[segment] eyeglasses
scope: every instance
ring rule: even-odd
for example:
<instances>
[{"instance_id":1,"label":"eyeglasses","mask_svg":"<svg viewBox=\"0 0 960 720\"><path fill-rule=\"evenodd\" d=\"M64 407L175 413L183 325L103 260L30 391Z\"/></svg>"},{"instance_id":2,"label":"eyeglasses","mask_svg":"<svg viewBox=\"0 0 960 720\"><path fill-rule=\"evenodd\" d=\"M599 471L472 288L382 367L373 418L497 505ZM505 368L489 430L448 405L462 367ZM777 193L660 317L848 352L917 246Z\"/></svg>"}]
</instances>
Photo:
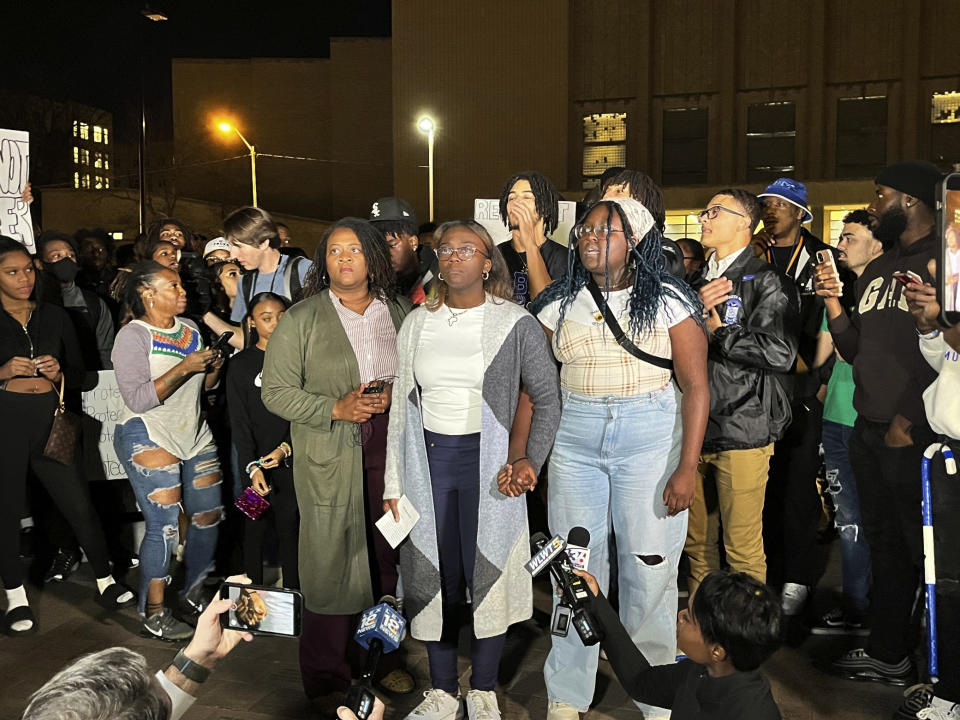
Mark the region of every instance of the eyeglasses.
<instances>
[{"instance_id":1,"label":"eyeglasses","mask_svg":"<svg viewBox=\"0 0 960 720\"><path fill-rule=\"evenodd\" d=\"M727 208L721 205L714 205L698 213L697 218L701 222L705 219L713 220L716 219L720 211L722 211L741 217L746 217L743 213Z\"/></svg>"},{"instance_id":2,"label":"eyeglasses","mask_svg":"<svg viewBox=\"0 0 960 720\"><path fill-rule=\"evenodd\" d=\"M489 256L473 246L464 246L456 248L445 246L434 249L435 253L440 260L448 260L452 259L453 255L456 255L460 261L470 261L477 253L486 258Z\"/></svg>"},{"instance_id":3,"label":"eyeglasses","mask_svg":"<svg viewBox=\"0 0 960 720\"><path fill-rule=\"evenodd\" d=\"M609 228L605 225L594 227L587 225L576 225L573 230L574 238L578 241L590 234L594 235L598 241L604 241L608 238L608 233L622 233L625 231L612 228Z\"/></svg>"}]
</instances>

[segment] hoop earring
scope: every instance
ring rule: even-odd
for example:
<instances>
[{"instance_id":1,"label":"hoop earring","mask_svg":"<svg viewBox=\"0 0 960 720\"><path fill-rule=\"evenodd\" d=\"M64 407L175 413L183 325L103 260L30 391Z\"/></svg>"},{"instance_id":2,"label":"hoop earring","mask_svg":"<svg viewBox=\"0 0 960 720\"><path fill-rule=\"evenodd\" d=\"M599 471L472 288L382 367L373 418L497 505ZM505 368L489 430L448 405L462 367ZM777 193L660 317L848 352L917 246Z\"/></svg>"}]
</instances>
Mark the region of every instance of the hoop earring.
<instances>
[{"instance_id":1,"label":"hoop earring","mask_svg":"<svg viewBox=\"0 0 960 720\"><path fill-rule=\"evenodd\" d=\"M328 275L326 270L323 270L321 274L321 283L325 285L329 285L329 280Z\"/></svg>"},{"instance_id":2,"label":"hoop earring","mask_svg":"<svg viewBox=\"0 0 960 720\"><path fill-rule=\"evenodd\" d=\"M440 281L444 281L444 279L442 273L443 272L438 272L437 276Z\"/></svg>"},{"instance_id":3,"label":"hoop earring","mask_svg":"<svg viewBox=\"0 0 960 720\"><path fill-rule=\"evenodd\" d=\"M485 271L482 275L482 279L485 281L489 279L489 271Z\"/></svg>"}]
</instances>

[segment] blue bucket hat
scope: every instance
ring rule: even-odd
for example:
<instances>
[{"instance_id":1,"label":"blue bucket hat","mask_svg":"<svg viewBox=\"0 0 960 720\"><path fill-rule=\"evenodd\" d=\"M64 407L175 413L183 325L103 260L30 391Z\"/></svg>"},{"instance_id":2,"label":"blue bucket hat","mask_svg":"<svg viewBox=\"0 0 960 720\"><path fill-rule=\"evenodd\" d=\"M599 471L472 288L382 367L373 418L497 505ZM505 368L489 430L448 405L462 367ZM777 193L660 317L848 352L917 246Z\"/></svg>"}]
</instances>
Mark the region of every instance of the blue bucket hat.
<instances>
[{"instance_id":1,"label":"blue bucket hat","mask_svg":"<svg viewBox=\"0 0 960 720\"><path fill-rule=\"evenodd\" d=\"M805 215L801 222L806 223L812 221L813 216L808 206L807 191L804 184L788 178L779 178L765 189L763 193L759 194L757 198L772 197L777 197L784 200L805 211Z\"/></svg>"}]
</instances>

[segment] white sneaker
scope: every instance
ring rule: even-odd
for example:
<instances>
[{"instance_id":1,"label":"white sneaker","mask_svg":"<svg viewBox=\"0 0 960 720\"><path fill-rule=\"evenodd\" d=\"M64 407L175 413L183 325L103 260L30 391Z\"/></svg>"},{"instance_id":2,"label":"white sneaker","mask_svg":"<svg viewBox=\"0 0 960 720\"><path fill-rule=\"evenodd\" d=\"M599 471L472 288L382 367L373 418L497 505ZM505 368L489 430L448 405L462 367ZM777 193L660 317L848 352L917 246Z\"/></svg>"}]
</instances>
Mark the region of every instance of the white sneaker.
<instances>
[{"instance_id":1,"label":"white sneaker","mask_svg":"<svg viewBox=\"0 0 960 720\"><path fill-rule=\"evenodd\" d=\"M810 596L811 592L810 586L788 582L783 585L781 596L781 605L784 616L796 616L801 614Z\"/></svg>"},{"instance_id":2,"label":"white sneaker","mask_svg":"<svg viewBox=\"0 0 960 720\"><path fill-rule=\"evenodd\" d=\"M496 695L494 691L469 690L466 696L466 709L469 720L500 720L501 716Z\"/></svg>"},{"instance_id":3,"label":"white sneaker","mask_svg":"<svg viewBox=\"0 0 960 720\"><path fill-rule=\"evenodd\" d=\"M455 698L443 690L432 688L424 692L424 699L411 713L406 716L406 720L460 720L463 716L460 694Z\"/></svg>"},{"instance_id":4,"label":"white sneaker","mask_svg":"<svg viewBox=\"0 0 960 720\"><path fill-rule=\"evenodd\" d=\"M551 700L548 704L547 720L580 720L580 715L578 709L569 704Z\"/></svg>"},{"instance_id":5,"label":"white sneaker","mask_svg":"<svg viewBox=\"0 0 960 720\"><path fill-rule=\"evenodd\" d=\"M929 706L918 711L916 717L922 720L960 720L960 704L954 704L936 697L933 697Z\"/></svg>"}]
</instances>

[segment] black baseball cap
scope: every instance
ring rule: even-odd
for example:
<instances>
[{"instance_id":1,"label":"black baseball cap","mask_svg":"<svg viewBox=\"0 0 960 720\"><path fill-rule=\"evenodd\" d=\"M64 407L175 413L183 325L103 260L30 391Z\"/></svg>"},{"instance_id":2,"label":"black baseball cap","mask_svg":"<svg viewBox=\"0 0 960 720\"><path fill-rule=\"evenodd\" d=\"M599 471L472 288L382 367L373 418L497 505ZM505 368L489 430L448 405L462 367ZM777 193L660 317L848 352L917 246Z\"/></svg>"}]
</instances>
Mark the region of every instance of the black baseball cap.
<instances>
[{"instance_id":1,"label":"black baseball cap","mask_svg":"<svg viewBox=\"0 0 960 720\"><path fill-rule=\"evenodd\" d=\"M378 199L372 204L369 215L369 221L374 224L385 222L400 221L407 221L413 224L414 228L418 226L418 221L412 206L406 201L401 198L395 197L384 197Z\"/></svg>"}]
</instances>

